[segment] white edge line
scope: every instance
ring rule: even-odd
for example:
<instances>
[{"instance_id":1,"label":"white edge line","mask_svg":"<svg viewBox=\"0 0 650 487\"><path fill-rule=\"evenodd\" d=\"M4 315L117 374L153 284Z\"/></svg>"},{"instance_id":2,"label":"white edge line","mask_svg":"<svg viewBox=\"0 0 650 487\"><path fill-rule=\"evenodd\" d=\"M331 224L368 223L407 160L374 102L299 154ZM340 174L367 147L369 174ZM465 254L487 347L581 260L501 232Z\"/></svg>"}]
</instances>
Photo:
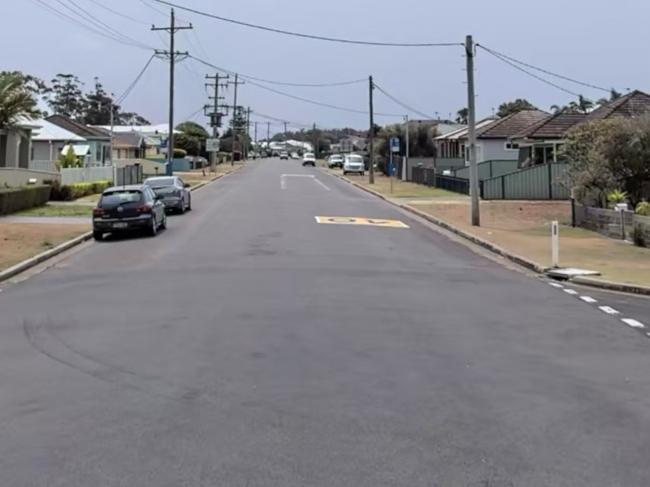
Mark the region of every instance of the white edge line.
<instances>
[{"instance_id":1,"label":"white edge line","mask_svg":"<svg viewBox=\"0 0 650 487\"><path fill-rule=\"evenodd\" d=\"M644 324L634 319L622 319L623 322L629 326L635 328L641 329L645 329L646 328Z\"/></svg>"},{"instance_id":2,"label":"white edge line","mask_svg":"<svg viewBox=\"0 0 650 487\"><path fill-rule=\"evenodd\" d=\"M579 293L573 289L566 288L568 289L564 289L564 292L571 295L576 295Z\"/></svg>"},{"instance_id":3,"label":"white edge line","mask_svg":"<svg viewBox=\"0 0 650 487\"><path fill-rule=\"evenodd\" d=\"M549 282L548 284L553 287L558 288L563 288L565 287L561 284L553 282Z\"/></svg>"},{"instance_id":4,"label":"white edge line","mask_svg":"<svg viewBox=\"0 0 650 487\"><path fill-rule=\"evenodd\" d=\"M608 306L599 306L599 309L603 312L607 314L612 315L619 314L619 311Z\"/></svg>"}]
</instances>

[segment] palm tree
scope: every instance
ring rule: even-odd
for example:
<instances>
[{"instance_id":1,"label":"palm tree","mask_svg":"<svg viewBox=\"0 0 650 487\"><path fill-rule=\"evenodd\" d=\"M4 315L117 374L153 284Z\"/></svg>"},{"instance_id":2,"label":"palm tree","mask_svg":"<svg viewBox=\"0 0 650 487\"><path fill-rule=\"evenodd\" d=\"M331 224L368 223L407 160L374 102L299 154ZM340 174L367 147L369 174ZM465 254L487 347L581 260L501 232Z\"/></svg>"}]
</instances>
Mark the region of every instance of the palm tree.
<instances>
[{"instance_id":1,"label":"palm tree","mask_svg":"<svg viewBox=\"0 0 650 487\"><path fill-rule=\"evenodd\" d=\"M550 109L554 115L557 114L558 114L563 111L567 108L566 106L554 105L553 104L550 108Z\"/></svg>"},{"instance_id":2,"label":"palm tree","mask_svg":"<svg viewBox=\"0 0 650 487\"><path fill-rule=\"evenodd\" d=\"M594 107L594 102L580 94L577 101L572 101L569 105L569 109L575 113L581 113L586 114Z\"/></svg>"},{"instance_id":3,"label":"palm tree","mask_svg":"<svg viewBox=\"0 0 650 487\"><path fill-rule=\"evenodd\" d=\"M603 106L611 102L616 100L622 96L622 94L613 88L611 89L610 90L610 95L609 99L608 99L604 97L600 99L597 101L597 105Z\"/></svg>"},{"instance_id":4,"label":"palm tree","mask_svg":"<svg viewBox=\"0 0 650 487\"><path fill-rule=\"evenodd\" d=\"M24 84L24 80L21 77L11 73L4 73L0 75L0 129L5 129L16 125L22 119L33 119L40 116L40 112L37 107L37 103L33 96Z\"/></svg>"},{"instance_id":5,"label":"palm tree","mask_svg":"<svg viewBox=\"0 0 650 487\"><path fill-rule=\"evenodd\" d=\"M468 122L468 118L469 112L467 108L461 108L457 113L456 122L460 124L467 124Z\"/></svg>"}]
</instances>

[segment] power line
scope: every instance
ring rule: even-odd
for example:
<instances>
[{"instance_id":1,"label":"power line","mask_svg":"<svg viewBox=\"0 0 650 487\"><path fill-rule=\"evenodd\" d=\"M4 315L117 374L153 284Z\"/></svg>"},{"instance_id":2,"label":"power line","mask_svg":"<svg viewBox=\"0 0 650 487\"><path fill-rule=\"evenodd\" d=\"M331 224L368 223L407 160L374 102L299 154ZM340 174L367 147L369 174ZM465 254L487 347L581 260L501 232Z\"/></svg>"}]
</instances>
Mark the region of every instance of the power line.
<instances>
[{"instance_id":1,"label":"power line","mask_svg":"<svg viewBox=\"0 0 650 487\"><path fill-rule=\"evenodd\" d=\"M364 114L368 114L367 111L338 106L302 97L281 91L258 83L249 79L246 80L249 84L268 91L290 98L315 105L352 113ZM201 59L191 55L189 57L205 65L217 70L231 74L235 74L229 70L225 70L207 61ZM391 117L401 117L403 114L381 113L376 113L376 115Z\"/></svg>"},{"instance_id":2,"label":"power line","mask_svg":"<svg viewBox=\"0 0 650 487\"><path fill-rule=\"evenodd\" d=\"M60 0L54 0L58 3L71 12L79 17L80 19L89 21L93 25L101 31L106 31L106 33L117 38L121 38L134 45L143 48L154 49L153 47L145 44L118 31L93 15L78 4L73 0L67 0L74 8Z\"/></svg>"},{"instance_id":3,"label":"power line","mask_svg":"<svg viewBox=\"0 0 650 487\"><path fill-rule=\"evenodd\" d=\"M77 25L93 33L101 36L105 38L124 45L128 45L132 47L136 47L149 50L149 48L136 44L108 34L89 25L82 22L78 19L67 14L46 3L42 0L31 0L59 17Z\"/></svg>"},{"instance_id":4,"label":"power line","mask_svg":"<svg viewBox=\"0 0 650 487\"><path fill-rule=\"evenodd\" d=\"M323 36L301 33L245 22L220 16L207 12L188 7L164 0L152 0L158 3L173 7L199 15L230 23L260 30L297 37L332 42L371 46L398 47L441 47L458 46L463 44L457 42L449 43L397 43L348 39Z\"/></svg>"},{"instance_id":5,"label":"power line","mask_svg":"<svg viewBox=\"0 0 650 487\"><path fill-rule=\"evenodd\" d=\"M293 122L288 120L264 114L254 110L253 113L254 114L265 119L277 122L281 124L286 123L299 128L310 128L312 125L297 122Z\"/></svg>"},{"instance_id":6,"label":"power line","mask_svg":"<svg viewBox=\"0 0 650 487\"><path fill-rule=\"evenodd\" d=\"M516 63L524 66L558 78L567 81L586 87L606 92L610 92L610 89L609 89L592 84L584 82L565 76L546 70L519 60L489 48L483 45L477 43L476 45L491 54L496 55Z\"/></svg>"},{"instance_id":7,"label":"power line","mask_svg":"<svg viewBox=\"0 0 650 487\"><path fill-rule=\"evenodd\" d=\"M375 82L374 85L377 89L387 97L397 104L401 106L407 110L411 112L419 115L427 119L432 119L436 118L425 113L421 112L402 102L393 96L388 93Z\"/></svg>"},{"instance_id":8,"label":"power line","mask_svg":"<svg viewBox=\"0 0 650 487\"><path fill-rule=\"evenodd\" d=\"M571 95L575 97L579 97L580 95L551 81L548 80L529 71L514 63L494 52L485 50L490 54L503 62L520 71L538 80L555 88Z\"/></svg>"},{"instance_id":9,"label":"power line","mask_svg":"<svg viewBox=\"0 0 650 487\"><path fill-rule=\"evenodd\" d=\"M156 55L154 53L148 60L142 69L138 74L134 80L116 100L115 103L117 104L121 104L131 92L136 85L144 74L147 69Z\"/></svg>"},{"instance_id":10,"label":"power line","mask_svg":"<svg viewBox=\"0 0 650 487\"><path fill-rule=\"evenodd\" d=\"M109 7L104 5L98 0L87 0L99 7L115 15L139 24L149 26L150 23L140 20L124 14Z\"/></svg>"}]
</instances>

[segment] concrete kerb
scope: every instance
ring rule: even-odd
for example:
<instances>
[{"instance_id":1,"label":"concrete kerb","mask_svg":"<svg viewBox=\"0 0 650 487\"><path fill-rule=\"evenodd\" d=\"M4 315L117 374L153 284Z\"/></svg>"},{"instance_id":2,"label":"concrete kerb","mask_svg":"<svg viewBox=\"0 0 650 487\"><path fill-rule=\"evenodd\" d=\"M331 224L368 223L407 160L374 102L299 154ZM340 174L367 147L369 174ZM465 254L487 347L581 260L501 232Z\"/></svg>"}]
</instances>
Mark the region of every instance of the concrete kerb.
<instances>
[{"instance_id":1,"label":"concrete kerb","mask_svg":"<svg viewBox=\"0 0 650 487\"><path fill-rule=\"evenodd\" d=\"M0 282L4 281L62 253L92 238L92 232L88 232L65 242L47 251L41 253L35 256L25 260L11 267L0 272Z\"/></svg>"},{"instance_id":2,"label":"concrete kerb","mask_svg":"<svg viewBox=\"0 0 650 487\"><path fill-rule=\"evenodd\" d=\"M397 207L401 208L422 218L461 237L517 264L536 273L544 275L549 268L544 267L535 262L510 252L500 247L456 227L444 221L406 204L397 203L388 198L384 195L376 191L359 184L343 176L329 172L326 173L338 178ZM650 288L642 286L613 282L599 280L586 277L577 277L570 279L570 282L591 287L633 294L650 296Z\"/></svg>"},{"instance_id":3,"label":"concrete kerb","mask_svg":"<svg viewBox=\"0 0 650 487\"><path fill-rule=\"evenodd\" d=\"M54 248L30 258L0 272L0 282L5 281L62 253L92 238L92 232L88 232L62 243ZM192 192L196 191L236 171L230 173L218 175L207 182L203 182L189 190Z\"/></svg>"}]
</instances>

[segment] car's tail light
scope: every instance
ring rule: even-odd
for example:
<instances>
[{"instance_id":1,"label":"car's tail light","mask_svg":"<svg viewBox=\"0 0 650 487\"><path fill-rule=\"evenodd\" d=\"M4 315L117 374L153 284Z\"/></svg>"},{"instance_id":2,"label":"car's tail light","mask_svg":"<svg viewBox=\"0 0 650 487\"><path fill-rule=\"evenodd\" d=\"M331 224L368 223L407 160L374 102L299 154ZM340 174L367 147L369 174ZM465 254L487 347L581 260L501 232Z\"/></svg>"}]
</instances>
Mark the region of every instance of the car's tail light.
<instances>
[{"instance_id":1,"label":"car's tail light","mask_svg":"<svg viewBox=\"0 0 650 487\"><path fill-rule=\"evenodd\" d=\"M102 208L94 208L93 211L93 216L96 217L102 217L104 214L104 209Z\"/></svg>"},{"instance_id":2,"label":"car's tail light","mask_svg":"<svg viewBox=\"0 0 650 487\"><path fill-rule=\"evenodd\" d=\"M139 206L136 208L138 213L146 214L150 214L152 211L152 207L149 205L141 205L143 206Z\"/></svg>"}]
</instances>

